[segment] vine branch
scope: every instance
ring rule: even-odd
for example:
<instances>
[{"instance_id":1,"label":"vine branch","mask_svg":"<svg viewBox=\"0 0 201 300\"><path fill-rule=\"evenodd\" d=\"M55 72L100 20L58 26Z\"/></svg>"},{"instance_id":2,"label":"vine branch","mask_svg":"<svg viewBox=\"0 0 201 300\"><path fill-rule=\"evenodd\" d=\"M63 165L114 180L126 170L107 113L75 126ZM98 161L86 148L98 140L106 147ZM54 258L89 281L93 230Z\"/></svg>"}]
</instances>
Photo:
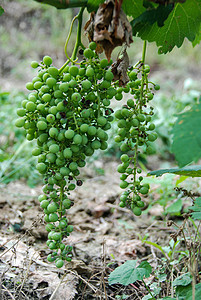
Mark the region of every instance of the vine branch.
<instances>
[{"instance_id":1,"label":"vine branch","mask_svg":"<svg viewBox=\"0 0 201 300\"><path fill-rule=\"evenodd\" d=\"M85 7L87 4L87 0L33 0L40 3L42 3L46 4L56 7L58 9L64 9L76 7Z\"/></svg>"}]
</instances>

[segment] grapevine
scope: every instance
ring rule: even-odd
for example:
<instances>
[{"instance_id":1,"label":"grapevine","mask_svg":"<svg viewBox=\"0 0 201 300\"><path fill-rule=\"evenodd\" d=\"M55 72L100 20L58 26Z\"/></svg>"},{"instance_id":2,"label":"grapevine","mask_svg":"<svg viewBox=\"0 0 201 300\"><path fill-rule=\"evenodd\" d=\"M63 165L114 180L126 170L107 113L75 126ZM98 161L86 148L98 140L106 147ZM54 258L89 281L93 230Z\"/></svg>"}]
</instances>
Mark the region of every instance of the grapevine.
<instances>
[{"instance_id":1,"label":"grapevine","mask_svg":"<svg viewBox=\"0 0 201 300\"><path fill-rule=\"evenodd\" d=\"M148 77L150 67L145 62L146 41L144 44L142 60L133 67L129 67L127 74L129 80L123 85L115 78L112 61L105 58L100 59L96 51L97 45L94 41L90 42L87 48L84 48L81 42L81 28L83 7L73 21L79 20L77 40L71 59L67 53L67 46L70 36L70 32L65 47L67 62L59 69L54 66L51 56L44 56L41 62L32 61L31 65L33 69L38 69L38 73L32 80L26 84L26 88L30 91L26 99L22 101L21 106L17 111L19 117L16 121L16 126L25 128L27 141L36 140L37 145L32 151L32 155L38 157L36 168L44 177L43 193L38 198L41 207L44 211L44 218L48 235L47 245L52 252L48 255L47 260L55 263L58 268L62 267L65 261L72 261L72 246L65 244L65 240L73 230L73 226L68 221L66 213L74 204L69 195L77 186L81 186L84 182L80 178L80 168L85 167L87 157L92 156L97 149L106 150L108 137L107 131L111 128L114 116L119 129L115 141L120 144L120 149L123 153L121 157L122 162L118 167L117 171L121 174L120 188L125 189L120 198L120 207L126 206L132 210L135 215L140 216L144 205L140 195L148 194L149 186L142 183L143 178L140 174L141 170L138 165L138 156L141 150L148 154L154 152L151 143L158 137L154 132L155 126L151 121L153 113L153 107L149 107L149 103L153 98L153 89L158 90L159 86L149 82ZM112 99L120 101L125 93L131 96L122 107L114 112L110 105ZM80 45L83 50L83 59L78 64L76 57Z\"/></svg>"}]
</instances>

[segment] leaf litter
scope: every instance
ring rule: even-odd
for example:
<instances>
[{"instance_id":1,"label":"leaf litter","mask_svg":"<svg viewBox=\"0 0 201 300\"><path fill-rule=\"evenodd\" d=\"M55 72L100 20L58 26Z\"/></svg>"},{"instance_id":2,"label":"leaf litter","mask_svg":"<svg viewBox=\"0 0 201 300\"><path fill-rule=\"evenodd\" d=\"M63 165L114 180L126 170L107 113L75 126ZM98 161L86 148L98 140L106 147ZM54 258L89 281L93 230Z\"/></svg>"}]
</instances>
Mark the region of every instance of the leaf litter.
<instances>
[{"instance_id":1,"label":"leaf litter","mask_svg":"<svg viewBox=\"0 0 201 300\"><path fill-rule=\"evenodd\" d=\"M16 299L102 299L106 299L105 292L110 299L115 299L115 295L127 294L130 299L134 299L145 292L143 286L137 285L137 296L132 286L124 287L118 285L108 286L108 274L116 267L128 260L143 259L150 255L150 247L144 244L139 240L139 236L144 236L148 227L152 230L150 225L152 221L151 217L141 218L136 217L127 209L118 208L119 198L121 191L119 187L119 176L116 171L117 163L107 161L103 167L105 171L105 175L98 175L88 168L83 171L85 178L83 185L71 193L71 198L75 203L68 213L69 222L75 227L73 232L64 242L73 246L73 260L60 269L45 260L50 251L46 245L47 234L43 220L43 213L37 198L41 193L42 187L30 188L24 183L19 181L10 183L0 188L0 213L2 217L0 221L0 260L1 280L4 286L0 291L3 299L10 299L8 291ZM155 239L164 239L164 232L158 230Z\"/></svg>"}]
</instances>

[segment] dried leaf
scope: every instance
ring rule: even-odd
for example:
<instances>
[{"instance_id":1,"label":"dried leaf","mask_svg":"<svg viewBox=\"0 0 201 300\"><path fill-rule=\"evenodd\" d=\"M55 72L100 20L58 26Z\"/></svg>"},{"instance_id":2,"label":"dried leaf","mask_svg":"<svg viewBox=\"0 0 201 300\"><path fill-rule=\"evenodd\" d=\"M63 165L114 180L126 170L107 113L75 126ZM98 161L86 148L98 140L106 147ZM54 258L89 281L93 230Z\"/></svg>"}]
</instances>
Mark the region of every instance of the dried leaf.
<instances>
[{"instance_id":1,"label":"dried leaf","mask_svg":"<svg viewBox=\"0 0 201 300\"><path fill-rule=\"evenodd\" d=\"M87 31L89 40L94 41L99 45L98 52L101 52L101 47L105 52L106 56L110 61L111 53L115 47L120 46L124 43L128 46L133 42L132 37L132 29L126 15L122 9L120 9L119 14L116 9L114 0L109 0L98 7L96 14L92 13L90 19L85 26L85 28Z\"/></svg>"},{"instance_id":2,"label":"dried leaf","mask_svg":"<svg viewBox=\"0 0 201 300\"><path fill-rule=\"evenodd\" d=\"M114 81L119 80L119 86L125 86L126 84L129 80L129 78L127 74L127 70L129 65L129 58L125 48L124 49L122 53L117 59L117 61L112 64L111 70L114 75Z\"/></svg>"}]
</instances>

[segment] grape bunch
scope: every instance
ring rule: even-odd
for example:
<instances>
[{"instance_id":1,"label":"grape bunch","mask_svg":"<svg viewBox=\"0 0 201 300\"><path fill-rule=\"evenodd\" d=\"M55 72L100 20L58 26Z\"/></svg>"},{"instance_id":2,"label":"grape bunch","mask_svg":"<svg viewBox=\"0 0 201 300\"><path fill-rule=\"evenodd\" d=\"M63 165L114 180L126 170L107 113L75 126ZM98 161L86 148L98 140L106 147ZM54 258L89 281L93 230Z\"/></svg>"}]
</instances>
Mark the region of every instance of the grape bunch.
<instances>
[{"instance_id":1,"label":"grape bunch","mask_svg":"<svg viewBox=\"0 0 201 300\"><path fill-rule=\"evenodd\" d=\"M44 219L47 224L46 229L48 233L47 245L52 252L48 255L47 259L51 262L55 261L57 268L63 267L64 261L70 261L72 256L72 247L64 243L65 238L73 231L73 226L67 221L66 212L74 204L69 198L70 193L77 186L81 186L83 181L79 179L80 169L86 165L86 158L93 155L94 151L98 149L105 150L107 146L108 135L106 131L111 128L112 116L113 111L110 107L110 101L117 93L116 89L112 85L112 81L114 76L110 69L110 63L105 59L100 60L95 51L96 45L93 41L84 51L84 57L79 66L74 63L65 64L60 70L53 66L51 57L45 56L41 63L35 62L30 63L33 68L38 68L38 72L36 77L26 84L26 88L30 91L27 98L21 102L21 107L16 111L19 117L16 121L16 127L23 127L26 131L26 137L29 141L36 140L37 145L32 151L32 155L37 156L38 160L36 167L39 172L43 175L44 179L43 194L39 196L40 205L44 212Z\"/></svg>"},{"instance_id":2,"label":"grape bunch","mask_svg":"<svg viewBox=\"0 0 201 300\"><path fill-rule=\"evenodd\" d=\"M150 66L139 63L136 67L131 69L128 73L129 79L130 79L125 88L119 88L119 91L115 97L118 101L122 99L121 94L122 91L130 92L130 94L134 96L126 101L128 102L115 112L115 117L117 120L118 130L118 134L115 138L115 142L120 143L120 149L123 153L121 156L121 163L117 169L120 174L121 172L120 180L121 178L120 187L125 190L120 197L120 207L129 207L133 212L137 216L141 215L144 204L141 198L141 195L146 195L149 190L149 184L142 184L143 178L140 174L143 171L138 167L137 162L138 156L140 152L140 147L146 154L150 154L154 153L154 149L151 144L157 139L157 135L154 131L155 127L154 123L151 122L153 113L153 107L148 108L148 104L153 98L153 86L156 91L160 88L159 85L155 84L150 87L148 80L148 75L150 71Z\"/></svg>"}]
</instances>

